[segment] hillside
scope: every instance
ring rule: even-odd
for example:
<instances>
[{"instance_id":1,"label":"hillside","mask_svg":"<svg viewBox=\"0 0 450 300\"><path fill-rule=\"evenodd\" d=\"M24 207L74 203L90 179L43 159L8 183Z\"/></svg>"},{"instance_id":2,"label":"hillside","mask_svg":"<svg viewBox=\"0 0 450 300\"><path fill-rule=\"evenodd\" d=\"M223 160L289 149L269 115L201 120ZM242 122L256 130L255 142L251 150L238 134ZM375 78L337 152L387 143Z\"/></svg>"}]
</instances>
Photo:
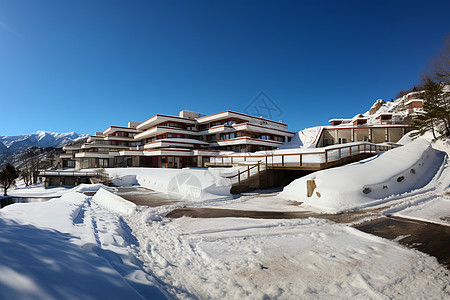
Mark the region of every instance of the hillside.
<instances>
[{"instance_id":1,"label":"hillside","mask_svg":"<svg viewBox=\"0 0 450 300\"><path fill-rule=\"evenodd\" d=\"M420 101L424 101L421 98L422 92L411 92L393 101L386 102L381 99L376 100L369 110L363 113L358 113L352 118L334 118L331 120L338 120L342 121L342 125L336 125L346 127L355 120L363 118L363 119L367 119L367 125L377 125L385 123L400 124L409 124L411 121L413 113L421 109L417 109L410 110L408 104L411 100ZM281 149L304 148L315 148L319 137L324 127L331 126L329 125L325 126L320 126L308 128L297 132L290 142L286 143L280 147ZM380 115L392 115L389 121L381 120Z\"/></svg>"}]
</instances>

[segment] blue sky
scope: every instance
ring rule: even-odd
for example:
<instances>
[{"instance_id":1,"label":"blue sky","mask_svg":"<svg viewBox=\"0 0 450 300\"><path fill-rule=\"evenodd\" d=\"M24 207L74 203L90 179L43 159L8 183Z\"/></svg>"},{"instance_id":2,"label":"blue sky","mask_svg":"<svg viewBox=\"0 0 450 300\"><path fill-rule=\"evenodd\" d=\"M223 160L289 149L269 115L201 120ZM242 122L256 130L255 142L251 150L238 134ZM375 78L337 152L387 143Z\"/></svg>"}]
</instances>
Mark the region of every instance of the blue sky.
<instances>
[{"instance_id":1,"label":"blue sky","mask_svg":"<svg viewBox=\"0 0 450 300\"><path fill-rule=\"evenodd\" d=\"M0 102L1 120L0 135L24 134L41 131L92 133L106 129L110 125L125 125L129 121L143 121L155 114L175 114L184 109L210 114L226 110L257 112L247 108L261 91L270 97L270 104L277 107L272 119L284 120L292 131L325 124L332 117L351 117L370 108L376 99L390 100L401 90L410 88L417 83L450 32L450 1L173 1L74 1L10 1L0 0Z\"/></svg>"}]
</instances>

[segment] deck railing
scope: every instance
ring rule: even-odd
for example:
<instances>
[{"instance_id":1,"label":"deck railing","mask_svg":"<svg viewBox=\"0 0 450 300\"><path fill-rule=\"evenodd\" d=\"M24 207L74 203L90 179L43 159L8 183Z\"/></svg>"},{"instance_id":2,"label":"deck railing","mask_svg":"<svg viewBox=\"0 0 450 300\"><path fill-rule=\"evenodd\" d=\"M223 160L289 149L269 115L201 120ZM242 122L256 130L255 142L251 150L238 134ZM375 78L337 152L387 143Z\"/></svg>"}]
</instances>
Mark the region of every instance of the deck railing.
<instances>
[{"instance_id":1,"label":"deck railing","mask_svg":"<svg viewBox=\"0 0 450 300\"><path fill-rule=\"evenodd\" d=\"M234 164L242 165L236 172L236 174L225 177L231 179L232 183L240 185L241 181L245 180L255 175L260 176L261 172L269 168L298 167L317 165L323 166L325 169L331 162L337 162L343 159L353 157L365 153L380 153L399 146L396 145L380 145L364 142L362 143L340 146L325 147L323 151L296 153L274 154L250 156L225 156L215 157L215 162L210 160L210 165L215 163L219 166Z\"/></svg>"},{"instance_id":2,"label":"deck railing","mask_svg":"<svg viewBox=\"0 0 450 300\"><path fill-rule=\"evenodd\" d=\"M39 172L39 176L69 176L74 177L78 176L91 177L97 177L102 172L89 172L69 171L60 171L54 170L56 171L41 171Z\"/></svg>"},{"instance_id":3,"label":"deck railing","mask_svg":"<svg viewBox=\"0 0 450 300\"><path fill-rule=\"evenodd\" d=\"M365 153L378 153L386 151L396 147L395 145L379 145L366 142L360 143L352 143L351 145L329 146L320 151L308 151L293 153L270 153L257 155L223 156L211 157L209 164L211 166L219 166L241 164L249 164L264 163L268 168L273 167L297 166L302 167L308 164L328 164L345 158L354 156Z\"/></svg>"},{"instance_id":4,"label":"deck railing","mask_svg":"<svg viewBox=\"0 0 450 300\"><path fill-rule=\"evenodd\" d=\"M258 162L256 164L252 165L247 165L247 168L243 167L239 170L236 172L238 173L225 177L231 179L232 183L233 184L237 183L239 184L244 180L256 175L260 176L261 172L265 170L266 169L266 165L264 163Z\"/></svg>"}]
</instances>

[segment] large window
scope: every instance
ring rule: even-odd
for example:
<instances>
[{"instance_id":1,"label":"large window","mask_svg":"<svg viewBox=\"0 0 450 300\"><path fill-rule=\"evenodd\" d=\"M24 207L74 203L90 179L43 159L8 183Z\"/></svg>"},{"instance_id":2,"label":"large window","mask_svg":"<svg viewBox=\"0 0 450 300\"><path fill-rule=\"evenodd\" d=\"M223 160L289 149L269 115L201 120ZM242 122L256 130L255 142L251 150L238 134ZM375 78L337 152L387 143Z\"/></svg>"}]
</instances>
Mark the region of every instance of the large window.
<instances>
[{"instance_id":1,"label":"large window","mask_svg":"<svg viewBox=\"0 0 450 300\"><path fill-rule=\"evenodd\" d=\"M109 159L101 158L99 158L99 167L102 168L107 168L109 165Z\"/></svg>"},{"instance_id":2,"label":"large window","mask_svg":"<svg viewBox=\"0 0 450 300\"><path fill-rule=\"evenodd\" d=\"M233 139L236 138L236 133L228 133L226 134L221 134L220 139L223 140Z\"/></svg>"},{"instance_id":3,"label":"large window","mask_svg":"<svg viewBox=\"0 0 450 300\"><path fill-rule=\"evenodd\" d=\"M67 159L63 159L63 168L75 168L75 161L73 160Z\"/></svg>"}]
</instances>

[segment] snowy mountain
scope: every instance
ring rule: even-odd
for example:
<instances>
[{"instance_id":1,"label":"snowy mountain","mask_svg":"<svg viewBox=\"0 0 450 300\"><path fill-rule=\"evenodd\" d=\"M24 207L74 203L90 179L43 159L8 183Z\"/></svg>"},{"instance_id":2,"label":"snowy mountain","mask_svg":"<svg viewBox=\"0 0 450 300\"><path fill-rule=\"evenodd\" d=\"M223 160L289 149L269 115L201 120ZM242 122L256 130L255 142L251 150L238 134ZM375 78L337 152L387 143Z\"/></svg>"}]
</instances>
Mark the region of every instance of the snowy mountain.
<instances>
[{"instance_id":1,"label":"snowy mountain","mask_svg":"<svg viewBox=\"0 0 450 300\"><path fill-rule=\"evenodd\" d=\"M38 131L35 133L24 135L4 136L0 136L0 154L7 153L13 153L21 151L27 148L32 146L36 146L42 148L52 147L55 148L60 148L67 144L71 142L75 142L81 139L88 137L88 135L75 133L76 132L64 133L56 133L45 131Z\"/></svg>"},{"instance_id":2,"label":"snowy mountain","mask_svg":"<svg viewBox=\"0 0 450 300\"><path fill-rule=\"evenodd\" d=\"M72 132L68 133L56 133L45 131L39 131L35 133L26 135L0 136L0 167L1 167L8 162L12 163L17 167L19 167L23 161L24 154L30 154L30 151L36 152L36 155L42 155L52 153L69 143L76 142L87 138L89 135ZM47 152L46 148L49 148Z\"/></svg>"}]
</instances>

